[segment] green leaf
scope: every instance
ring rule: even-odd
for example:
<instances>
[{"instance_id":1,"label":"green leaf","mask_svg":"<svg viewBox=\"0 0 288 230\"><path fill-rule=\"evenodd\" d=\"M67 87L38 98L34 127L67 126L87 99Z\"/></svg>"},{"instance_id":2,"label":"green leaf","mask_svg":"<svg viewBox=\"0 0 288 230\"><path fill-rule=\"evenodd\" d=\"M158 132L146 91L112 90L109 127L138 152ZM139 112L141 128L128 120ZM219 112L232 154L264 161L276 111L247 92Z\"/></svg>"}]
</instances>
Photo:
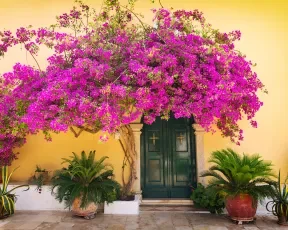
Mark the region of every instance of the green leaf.
<instances>
[{"instance_id":1,"label":"green leaf","mask_svg":"<svg viewBox=\"0 0 288 230\"><path fill-rule=\"evenodd\" d=\"M13 191L20 188L26 187L27 188L22 191L27 191L31 188L30 187L27 183L27 185L21 185L17 186L12 189L8 191L7 190L7 194L9 194Z\"/></svg>"}]
</instances>

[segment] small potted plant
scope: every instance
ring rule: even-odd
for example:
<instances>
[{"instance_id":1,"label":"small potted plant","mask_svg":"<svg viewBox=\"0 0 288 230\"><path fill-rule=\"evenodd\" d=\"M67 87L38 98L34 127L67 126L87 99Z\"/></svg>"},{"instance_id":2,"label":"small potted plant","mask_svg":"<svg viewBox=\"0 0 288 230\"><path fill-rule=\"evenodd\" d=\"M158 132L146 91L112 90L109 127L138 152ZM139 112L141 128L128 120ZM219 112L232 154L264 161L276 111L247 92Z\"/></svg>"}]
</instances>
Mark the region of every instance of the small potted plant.
<instances>
[{"instance_id":1,"label":"small potted plant","mask_svg":"<svg viewBox=\"0 0 288 230\"><path fill-rule=\"evenodd\" d=\"M102 157L99 161L95 160L95 151L90 151L88 157L83 150L80 157L74 153L70 160L65 158L63 163L69 164L66 167L56 172L52 179L52 193L56 194L56 199L60 202L64 201L67 207L72 210L73 214L78 216L82 216L86 219L94 218L97 210L97 204L106 202L110 203L116 198L110 195L121 186L113 179L114 176L112 167L108 164L104 164L104 161L109 157Z\"/></svg>"},{"instance_id":2,"label":"small potted plant","mask_svg":"<svg viewBox=\"0 0 288 230\"><path fill-rule=\"evenodd\" d=\"M47 182L49 177L48 172L46 169L42 169L39 165L36 165L36 169L34 175L36 179L40 177L42 177L45 183L46 182Z\"/></svg>"},{"instance_id":3,"label":"small potted plant","mask_svg":"<svg viewBox=\"0 0 288 230\"><path fill-rule=\"evenodd\" d=\"M280 172L279 170L278 183L272 186L272 191L271 195L272 201L269 201L266 206L267 211L271 212L274 215L278 217L278 224L281 225L288 225L288 200L287 181L288 177L287 176L285 180L283 185L282 187L281 180Z\"/></svg>"},{"instance_id":4,"label":"small potted plant","mask_svg":"<svg viewBox=\"0 0 288 230\"><path fill-rule=\"evenodd\" d=\"M210 211L210 213L215 214L215 213L219 214L223 213L223 209L225 208L225 202L223 196L220 195L214 188L215 187L208 187L206 188L200 183L199 182L196 189L192 189L191 199L193 203L196 208L202 208L206 209Z\"/></svg>"},{"instance_id":5,"label":"small potted plant","mask_svg":"<svg viewBox=\"0 0 288 230\"><path fill-rule=\"evenodd\" d=\"M34 184L36 185L36 189L39 193L40 195L42 191L42 186L47 183L47 182L49 178L48 171L46 169L42 169L39 165L36 165L36 169L34 175L31 180L32 184Z\"/></svg>"},{"instance_id":6,"label":"small potted plant","mask_svg":"<svg viewBox=\"0 0 288 230\"><path fill-rule=\"evenodd\" d=\"M22 185L16 186L9 190L8 189L9 181L11 177L11 176L17 168L13 170L9 175L8 170L8 166L3 166L2 169L2 186L0 189L0 219L5 218L14 214L15 210L16 195L13 192L13 191L22 187L26 187L28 189L24 190L26 191L29 189L29 185Z\"/></svg>"},{"instance_id":7,"label":"small potted plant","mask_svg":"<svg viewBox=\"0 0 288 230\"><path fill-rule=\"evenodd\" d=\"M209 181L209 186L214 188L217 192L223 194L225 198L225 205L231 219L240 223L243 221L253 221L256 213L258 202L269 196L271 193L271 185L276 183L271 179L275 176L272 171L272 163L263 161L259 155L247 155L245 154L241 155L230 149L213 152L209 162L214 164L201 175L204 177L208 176L213 178Z\"/></svg>"}]
</instances>

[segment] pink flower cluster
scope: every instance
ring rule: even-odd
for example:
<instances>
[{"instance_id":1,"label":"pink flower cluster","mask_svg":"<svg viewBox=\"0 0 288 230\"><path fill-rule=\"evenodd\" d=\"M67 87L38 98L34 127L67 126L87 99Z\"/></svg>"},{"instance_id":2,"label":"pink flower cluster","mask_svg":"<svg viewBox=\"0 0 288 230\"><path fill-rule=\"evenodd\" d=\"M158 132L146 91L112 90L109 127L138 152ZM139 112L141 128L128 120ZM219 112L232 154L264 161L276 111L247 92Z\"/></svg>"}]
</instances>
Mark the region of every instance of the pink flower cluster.
<instances>
[{"instance_id":1,"label":"pink flower cluster","mask_svg":"<svg viewBox=\"0 0 288 230\"><path fill-rule=\"evenodd\" d=\"M119 2L114 0L104 7L102 12L97 15L89 7L82 4L79 10L74 7L70 14L64 14L58 17L58 28L69 27L75 31L70 34L42 28L36 30L20 28L14 36L10 31L0 32L0 55L4 55L12 46L23 43L31 55L36 55L40 45L44 44L54 50L54 55L48 58L49 64L45 70L17 63L11 72L5 73L0 78L0 164L6 164L16 157L12 149L24 143L26 134L35 134L43 130L47 140L51 139L50 132L66 132L71 126L101 129L109 133L116 132L121 125L129 124L143 114L145 123L151 124L159 115L167 119L172 112L176 118L189 118L193 116L196 122L204 127L207 131L212 130L213 125L217 125L224 136L230 137L232 141L243 140L243 132L237 124L244 116L251 121L252 126L257 127L257 123L252 119L263 103L259 99L256 92L264 87L252 68L252 63L234 49L234 42L240 39L241 34L238 30L227 34L214 29L205 20L202 13L198 11L171 11L164 9L154 10L156 28L146 25L142 22L134 24L136 19L129 8L121 8ZM93 18L93 22L85 24L82 17Z\"/></svg>"}]
</instances>

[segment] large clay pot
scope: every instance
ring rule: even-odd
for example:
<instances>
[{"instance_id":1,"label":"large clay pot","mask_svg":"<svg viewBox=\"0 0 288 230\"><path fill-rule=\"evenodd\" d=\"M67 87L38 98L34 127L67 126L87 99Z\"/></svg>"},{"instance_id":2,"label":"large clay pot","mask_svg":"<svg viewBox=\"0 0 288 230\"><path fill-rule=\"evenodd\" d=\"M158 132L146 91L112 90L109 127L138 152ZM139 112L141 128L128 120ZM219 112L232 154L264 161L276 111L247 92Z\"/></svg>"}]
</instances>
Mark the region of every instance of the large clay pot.
<instances>
[{"instance_id":1,"label":"large clay pot","mask_svg":"<svg viewBox=\"0 0 288 230\"><path fill-rule=\"evenodd\" d=\"M253 198L250 195L246 194L241 194L234 197L228 197L226 200L226 208L231 219L237 221L253 221L256 213L257 207L257 202L253 202Z\"/></svg>"},{"instance_id":2,"label":"large clay pot","mask_svg":"<svg viewBox=\"0 0 288 230\"><path fill-rule=\"evenodd\" d=\"M94 218L98 207L97 204L96 204L92 202L89 204L83 209L80 207L81 203L81 199L80 198L76 198L73 203L72 206L72 213L77 216L81 216L85 218L86 219L90 219Z\"/></svg>"}]
</instances>

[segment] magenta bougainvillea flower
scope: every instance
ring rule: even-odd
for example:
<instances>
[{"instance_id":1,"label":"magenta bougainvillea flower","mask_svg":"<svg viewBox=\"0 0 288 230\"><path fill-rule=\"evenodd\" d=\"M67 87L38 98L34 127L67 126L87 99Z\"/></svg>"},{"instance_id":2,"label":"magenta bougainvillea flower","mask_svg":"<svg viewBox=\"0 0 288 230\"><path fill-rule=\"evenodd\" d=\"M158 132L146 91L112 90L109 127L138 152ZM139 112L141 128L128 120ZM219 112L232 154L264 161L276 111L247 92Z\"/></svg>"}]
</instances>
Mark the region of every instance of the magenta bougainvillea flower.
<instances>
[{"instance_id":1,"label":"magenta bougainvillea flower","mask_svg":"<svg viewBox=\"0 0 288 230\"><path fill-rule=\"evenodd\" d=\"M159 116L166 120L172 112L176 118L189 118L193 116L196 122L210 132L216 126L223 135L238 143L243 139L243 132L237 123L244 117L250 121L253 127L257 127L257 123L253 119L256 113L263 104L256 94L258 90L264 90L264 86L252 70L253 64L234 48L235 41L240 40L241 35L240 31L222 33L212 27L198 10L190 11L180 10L174 11L161 8L154 11L153 26L142 23L140 16L133 12L134 2L124 7L116 0L109 0L99 13L80 2L70 12L57 17L57 23L49 28L19 28L15 34L9 31L0 32L0 56L4 56L10 47L22 44L35 60L35 67L16 63L11 72L3 73L0 80L0 164L9 164L16 156L13 149L24 144L26 135L43 131L47 140L51 140L50 132L65 132L70 127L88 128L113 133L122 125L128 124L140 116L144 116L144 123L151 124ZM44 69L40 68L36 57L41 46L46 46L53 50L53 55L48 58L48 66ZM73 32L62 33L69 30Z\"/></svg>"}]
</instances>

